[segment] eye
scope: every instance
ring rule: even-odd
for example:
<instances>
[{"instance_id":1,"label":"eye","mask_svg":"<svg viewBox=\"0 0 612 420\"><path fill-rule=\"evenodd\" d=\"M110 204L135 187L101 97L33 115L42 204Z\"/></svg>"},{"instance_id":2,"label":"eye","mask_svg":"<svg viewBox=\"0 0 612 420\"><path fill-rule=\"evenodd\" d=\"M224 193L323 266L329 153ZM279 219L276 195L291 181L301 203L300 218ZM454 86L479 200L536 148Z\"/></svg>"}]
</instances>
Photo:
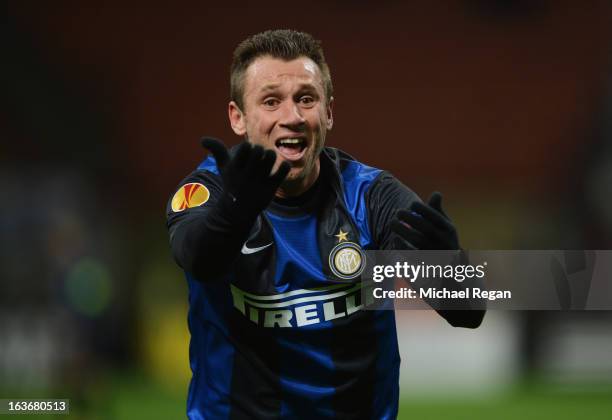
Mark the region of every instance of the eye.
<instances>
[{"instance_id":1,"label":"eye","mask_svg":"<svg viewBox=\"0 0 612 420\"><path fill-rule=\"evenodd\" d=\"M263 105L269 108L273 108L279 105L280 101L276 98L267 98L262 101Z\"/></svg>"},{"instance_id":2,"label":"eye","mask_svg":"<svg viewBox=\"0 0 612 420\"><path fill-rule=\"evenodd\" d=\"M308 106L313 105L314 101L315 103L315 98L309 95L304 95L299 98L299 102L300 104Z\"/></svg>"}]
</instances>

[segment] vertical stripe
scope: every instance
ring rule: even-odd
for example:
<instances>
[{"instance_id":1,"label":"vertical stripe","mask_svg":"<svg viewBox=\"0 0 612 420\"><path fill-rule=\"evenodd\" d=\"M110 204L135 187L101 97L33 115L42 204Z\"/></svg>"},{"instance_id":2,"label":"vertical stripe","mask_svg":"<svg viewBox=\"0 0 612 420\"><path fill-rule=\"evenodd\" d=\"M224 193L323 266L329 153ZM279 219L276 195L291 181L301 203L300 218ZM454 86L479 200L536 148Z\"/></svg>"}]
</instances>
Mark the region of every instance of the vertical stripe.
<instances>
[{"instance_id":1,"label":"vertical stripe","mask_svg":"<svg viewBox=\"0 0 612 420\"><path fill-rule=\"evenodd\" d=\"M347 209L359 231L363 248L369 248L372 241L368 221L368 212L366 206L365 194L374 179L380 174L381 170L367 166L355 161L349 161L342 174L342 178L344 185L345 202Z\"/></svg>"},{"instance_id":2,"label":"vertical stripe","mask_svg":"<svg viewBox=\"0 0 612 420\"><path fill-rule=\"evenodd\" d=\"M333 408L337 418L350 419L371 418L373 398L378 391L376 387L376 362L378 350L373 322L372 311L359 311L349 317L340 319L335 322L332 349L332 355L335 369L334 374L335 394L333 400Z\"/></svg>"},{"instance_id":3,"label":"vertical stripe","mask_svg":"<svg viewBox=\"0 0 612 420\"><path fill-rule=\"evenodd\" d=\"M281 404L280 397L279 357L280 350L273 336L273 329L262 328L254 324L240 313L234 310L230 328L235 331L233 335L237 349L231 373L231 395L232 399L231 412L229 418L233 420L252 419L273 419L279 417Z\"/></svg>"},{"instance_id":4,"label":"vertical stripe","mask_svg":"<svg viewBox=\"0 0 612 420\"><path fill-rule=\"evenodd\" d=\"M375 335L377 343L377 353L378 355L376 367L377 373L376 391L373 395L374 399L372 418L384 420L389 419L394 419L397 417L399 394L399 377L400 359L398 347L395 317L395 312L392 310L381 310L377 311L367 311L375 315Z\"/></svg>"},{"instance_id":5,"label":"vertical stripe","mask_svg":"<svg viewBox=\"0 0 612 420\"><path fill-rule=\"evenodd\" d=\"M275 339L281 351L279 370L282 398L281 418L329 418L334 416L331 401L335 389L332 384L333 374L333 364L330 352L332 331L330 322L323 321L319 305L306 304L293 307L292 328L275 328ZM323 273L317 239L317 218L313 215L294 217L283 217L267 213L272 226L276 248L275 284L277 292L284 292L297 289L319 287L327 282ZM305 325L297 326L302 317Z\"/></svg>"},{"instance_id":6,"label":"vertical stripe","mask_svg":"<svg viewBox=\"0 0 612 420\"><path fill-rule=\"evenodd\" d=\"M211 285L204 285L187 275L190 295L189 327L192 336L190 346L190 359L193 376L190 384L187 407L189 419L212 418L226 420L229 416L229 410L231 395L230 385L232 374L234 355L234 348L228 341L228 331L223 320L227 312L231 307L231 297L229 291L222 287Z\"/></svg>"}]
</instances>

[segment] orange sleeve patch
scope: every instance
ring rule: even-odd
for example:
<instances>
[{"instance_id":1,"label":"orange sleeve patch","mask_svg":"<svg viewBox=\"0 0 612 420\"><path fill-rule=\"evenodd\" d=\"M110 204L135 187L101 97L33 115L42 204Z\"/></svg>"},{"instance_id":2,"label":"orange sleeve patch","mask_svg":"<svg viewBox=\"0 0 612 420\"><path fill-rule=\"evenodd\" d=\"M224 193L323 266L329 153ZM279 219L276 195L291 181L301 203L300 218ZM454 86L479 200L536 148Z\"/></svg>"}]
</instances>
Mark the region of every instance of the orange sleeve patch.
<instances>
[{"instance_id":1,"label":"orange sleeve patch","mask_svg":"<svg viewBox=\"0 0 612 420\"><path fill-rule=\"evenodd\" d=\"M174 195L171 202L171 207L174 212L179 212L189 208L200 206L207 202L210 197L210 192L203 184L197 183L187 183L179 188L179 189Z\"/></svg>"}]
</instances>

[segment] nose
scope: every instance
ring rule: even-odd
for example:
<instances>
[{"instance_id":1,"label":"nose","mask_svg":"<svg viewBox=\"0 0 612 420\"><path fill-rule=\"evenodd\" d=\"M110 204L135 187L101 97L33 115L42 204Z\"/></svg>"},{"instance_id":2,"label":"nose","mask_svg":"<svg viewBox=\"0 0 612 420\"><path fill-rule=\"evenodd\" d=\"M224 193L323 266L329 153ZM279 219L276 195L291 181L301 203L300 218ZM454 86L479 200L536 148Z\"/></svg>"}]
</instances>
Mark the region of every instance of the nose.
<instances>
[{"instance_id":1,"label":"nose","mask_svg":"<svg viewBox=\"0 0 612 420\"><path fill-rule=\"evenodd\" d=\"M296 128L298 129L305 124L305 119L300 108L297 103L291 101L287 101L282 108L282 115L280 121L280 125L289 128Z\"/></svg>"}]
</instances>

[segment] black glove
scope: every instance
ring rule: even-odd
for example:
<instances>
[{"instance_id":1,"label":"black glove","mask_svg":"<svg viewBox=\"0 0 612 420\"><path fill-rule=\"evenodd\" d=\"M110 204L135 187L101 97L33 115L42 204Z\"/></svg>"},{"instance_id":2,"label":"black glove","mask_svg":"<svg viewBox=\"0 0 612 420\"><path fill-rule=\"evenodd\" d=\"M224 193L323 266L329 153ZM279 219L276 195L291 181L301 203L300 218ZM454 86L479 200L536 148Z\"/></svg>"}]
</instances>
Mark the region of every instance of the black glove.
<instances>
[{"instance_id":1,"label":"black glove","mask_svg":"<svg viewBox=\"0 0 612 420\"><path fill-rule=\"evenodd\" d=\"M266 150L261 146L243 142L237 147L234 155L230 157L227 149L221 141L210 137L204 137L201 142L203 147L209 150L215 158L223 183L224 192L219 202L222 210L234 223L250 225L259 213L265 209L273 198L277 189L286 177L290 169L290 165L286 162L282 162L276 173L270 175L276 159L276 153L272 150Z\"/></svg>"},{"instance_id":2,"label":"black glove","mask_svg":"<svg viewBox=\"0 0 612 420\"><path fill-rule=\"evenodd\" d=\"M268 206L276 191L287 175L291 166L284 161L274 175L270 175L277 155L271 150L265 150L260 146L254 146L247 142L240 144L231 156L221 141L211 138L202 138L202 146L209 150L215 158L223 184L223 191L214 206L209 206L188 216L188 223L179 223L171 234L171 245L178 264L200 281L220 280L227 273L249 234L259 214Z\"/></svg>"},{"instance_id":3,"label":"black glove","mask_svg":"<svg viewBox=\"0 0 612 420\"><path fill-rule=\"evenodd\" d=\"M408 210L403 209L398 211L396 216L391 223L391 228L398 236L394 244L397 249L442 250L460 250L457 232L451 221L441 207L442 195L438 192L433 192L427 205L420 202L414 202ZM445 299L426 300L434 309L454 327L476 328L481 324L486 308L486 302L481 299L472 298L467 300ZM437 284L458 291L464 290L466 286L462 283L441 280L445 282ZM453 260L452 264L470 264L465 252L460 251ZM485 288L482 279L477 278L472 281L481 288ZM414 287L420 287L418 283L414 283Z\"/></svg>"},{"instance_id":4,"label":"black glove","mask_svg":"<svg viewBox=\"0 0 612 420\"><path fill-rule=\"evenodd\" d=\"M409 244L404 244L404 248L410 248L410 244L414 249L425 250L459 250L459 245L458 236L455 228L451 221L441 207L442 195L438 192L434 192L431 196L427 205L420 202L414 202L408 210L404 209L399 210L391 223L391 229L403 240Z\"/></svg>"}]
</instances>

